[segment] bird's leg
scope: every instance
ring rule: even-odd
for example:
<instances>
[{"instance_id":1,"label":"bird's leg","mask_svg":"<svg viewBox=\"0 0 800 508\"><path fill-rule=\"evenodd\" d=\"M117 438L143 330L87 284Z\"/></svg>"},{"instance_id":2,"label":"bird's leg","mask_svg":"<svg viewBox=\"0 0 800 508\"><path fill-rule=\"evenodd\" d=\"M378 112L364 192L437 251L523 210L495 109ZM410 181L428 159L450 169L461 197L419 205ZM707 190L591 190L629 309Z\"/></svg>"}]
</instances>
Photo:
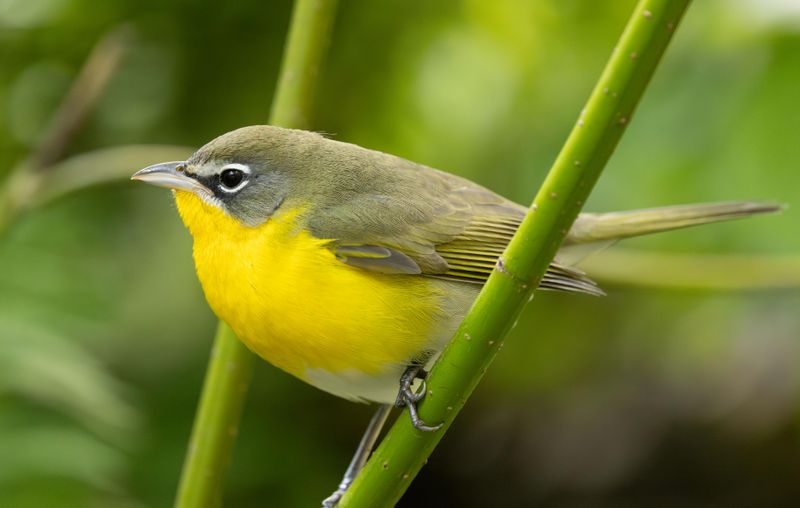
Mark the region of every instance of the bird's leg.
<instances>
[{"instance_id":1,"label":"bird's leg","mask_svg":"<svg viewBox=\"0 0 800 508\"><path fill-rule=\"evenodd\" d=\"M391 405L387 404L381 404L373 416L344 475L336 491L321 503L324 508L334 508L355 479L360 470L362 469L373 449L378 437L391 409Z\"/></svg>"},{"instance_id":2,"label":"bird's leg","mask_svg":"<svg viewBox=\"0 0 800 508\"><path fill-rule=\"evenodd\" d=\"M404 407L408 407L411 420L414 427L421 431L430 432L435 431L442 427L442 424L432 426L428 425L419 417L417 409L417 403L425 397L426 389L426 385L424 379L428 373L419 364L412 364L405 370L400 379L400 386L397 399L395 405L400 408ZM419 393L415 393L412 389L413 384L416 379L422 379L422 385Z\"/></svg>"}]
</instances>

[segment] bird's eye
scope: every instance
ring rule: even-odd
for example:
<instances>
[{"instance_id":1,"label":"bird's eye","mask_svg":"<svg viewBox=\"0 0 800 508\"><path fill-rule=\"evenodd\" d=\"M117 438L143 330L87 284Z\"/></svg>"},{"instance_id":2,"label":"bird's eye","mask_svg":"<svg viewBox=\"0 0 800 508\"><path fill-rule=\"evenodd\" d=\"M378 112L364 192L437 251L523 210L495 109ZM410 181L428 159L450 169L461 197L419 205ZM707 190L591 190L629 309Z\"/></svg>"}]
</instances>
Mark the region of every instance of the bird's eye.
<instances>
[{"instance_id":1,"label":"bird's eye","mask_svg":"<svg viewBox=\"0 0 800 508\"><path fill-rule=\"evenodd\" d=\"M223 167L219 175L219 189L227 193L233 193L238 191L248 183L247 177L251 172L249 167L243 164L232 163Z\"/></svg>"},{"instance_id":2,"label":"bird's eye","mask_svg":"<svg viewBox=\"0 0 800 508\"><path fill-rule=\"evenodd\" d=\"M232 189L236 187L243 181L244 177L244 172L238 169L226 169L220 173L220 181L223 185L229 189Z\"/></svg>"}]
</instances>

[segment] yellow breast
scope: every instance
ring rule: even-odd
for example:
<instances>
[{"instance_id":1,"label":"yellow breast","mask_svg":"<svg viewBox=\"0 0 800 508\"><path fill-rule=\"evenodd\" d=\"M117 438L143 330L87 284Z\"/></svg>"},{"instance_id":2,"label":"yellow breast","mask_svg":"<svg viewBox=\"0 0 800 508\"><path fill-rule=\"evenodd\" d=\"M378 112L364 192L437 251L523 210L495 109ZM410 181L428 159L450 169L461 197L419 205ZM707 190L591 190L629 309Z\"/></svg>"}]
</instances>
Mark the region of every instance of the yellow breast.
<instances>
[{"instance_id":1,"label":"yellow breast","mask_svg":"<svg viewBox=\"0 0 800 508\"><path fill-rule=\"evenodd\" d=\"M177 190L176 200L181 216L194 238L194 256L197 272L209 304L216 314L229 325L249 348L268 361L302 379L307 379L309 370L332 372L355 372L377 375L407 364L414 356L431 347L431 340L443 318L441 308L441 289L428 278L377 274L349 266L337 260L327 245L329 241L315 238L297 224L303 213L299 209L283 211L258 227L247 227L190 193Z\"/></svg>"}]
</instances>

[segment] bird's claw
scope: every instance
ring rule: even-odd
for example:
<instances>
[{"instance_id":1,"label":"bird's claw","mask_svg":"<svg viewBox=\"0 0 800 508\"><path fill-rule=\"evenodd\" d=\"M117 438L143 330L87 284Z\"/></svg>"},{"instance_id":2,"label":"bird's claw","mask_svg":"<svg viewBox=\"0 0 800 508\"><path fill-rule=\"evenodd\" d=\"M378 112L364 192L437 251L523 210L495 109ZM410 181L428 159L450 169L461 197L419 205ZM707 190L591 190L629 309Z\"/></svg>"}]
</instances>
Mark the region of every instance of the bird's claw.
<instances>
[{"instance_id":1,"label":"bird's claw","mask_svg":"<svg viewBox=\"0 0 800 508\"><path fill-rule=\"evenodd\" d=\"M335 508L345 493L347 488L343 489L340 487L332 494L327 498L322 501L322 508Z\"/></svg>"},{"instance_id":2,"label":"bird's claw","mask_svg":"<svg viewBox=\"0 0 800 508\"><path fill-rule=\"evenodd\" d=\"M426 382L422 379L419 393L415 393L411 388L410 384L406 386L401 385L396 404L397 407L404 407L409 401L416 403L424 399L427 388Z\"/></svg>"},{"instance_id":3,"label":"bird's claw","mask_svg":"<svg viewBox=\"0 0 800 508\"><path fill-rule=\"evenodd\" d=\"M411 421L413 426L420 431L428 432L432 432L441 428L442 424L431 426L426 424L420 417L417 410L417 403L421 401L425 396L427 390L427 386L424 379L427 374L419 365L412 365L407 368L400 379L400 387L395 405L399 408L408 407ZM421 389L417 394L412 389L413 383L418 378L422 380Z\"/></svg>"}]
</instances>

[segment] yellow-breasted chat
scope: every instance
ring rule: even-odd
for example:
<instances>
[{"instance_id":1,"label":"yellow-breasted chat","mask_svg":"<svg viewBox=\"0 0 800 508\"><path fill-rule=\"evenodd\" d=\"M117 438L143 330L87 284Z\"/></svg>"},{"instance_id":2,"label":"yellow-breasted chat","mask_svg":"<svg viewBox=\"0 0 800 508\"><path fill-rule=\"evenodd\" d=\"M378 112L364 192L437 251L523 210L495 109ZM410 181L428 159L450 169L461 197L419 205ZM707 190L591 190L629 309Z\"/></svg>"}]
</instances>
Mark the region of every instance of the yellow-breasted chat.
<instances>
[{"instance_id":1,"label":"yellow-breasted chat","mask_svg":"<svg viewBox=\"0 0 800 508\"><path fill-rule=\"evenodd\" d=\"M311 132L256 125L224 134L201 148L186 161L157 164L137 172L132 179L173 189L179 214L193 237L193 255L198 275L210 307L251 350L274 365L323 390L350 400L408 405L417 428L432 430L416 417L413 383L425 366L444 348L525 215L526 208L466 179L383 153L332 140ZM540 288L602 295L600 288L572 264L591 250L621 238L776 211L775 204L732 202L681 206L579 216L542 281Z\"/></svg>"}]
</instances>

